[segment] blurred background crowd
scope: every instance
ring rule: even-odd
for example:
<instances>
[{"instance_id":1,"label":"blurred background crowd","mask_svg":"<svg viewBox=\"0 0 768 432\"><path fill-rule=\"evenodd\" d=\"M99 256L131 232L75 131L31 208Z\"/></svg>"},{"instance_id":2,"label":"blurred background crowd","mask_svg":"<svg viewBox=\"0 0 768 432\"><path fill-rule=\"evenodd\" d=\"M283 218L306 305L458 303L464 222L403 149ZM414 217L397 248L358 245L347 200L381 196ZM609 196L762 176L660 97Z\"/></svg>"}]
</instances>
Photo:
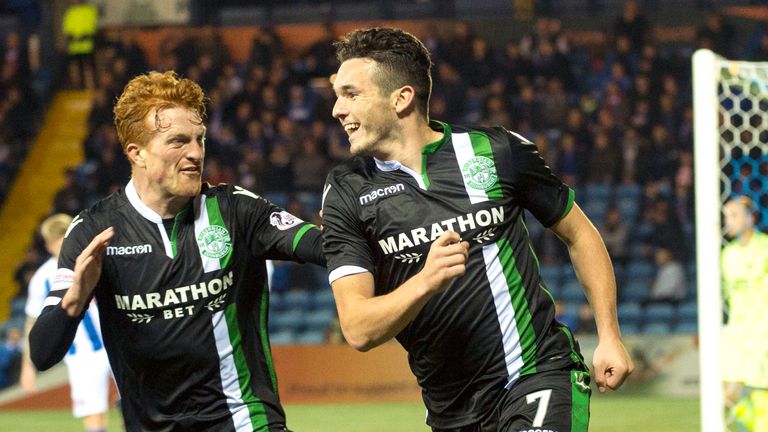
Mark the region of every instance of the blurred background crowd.
<instances>
[{"instance_id":1,"label":"blurred background crowd","mask_svg":"<svg viewBox=\"0 0 768 432\"><path fill-rule=\"evenodd\" d=\"M602 234L616 267L623 333L696 332L693 187L693 119L690 58L696 48L710 48L724 57L768 61L768 34L765 23L736 27L729 17L704 0L689 2L696 12L680 28L694 28L689 37L661 39L654 17L660 1L572 1L579 4L604 36L599 44L574 40L556 2L513 2L525 29L512 38L489 35L471 21L455 17L425 26L421 38L434 55L434 87L430 117L453 123L502 125L533 141L552 170L576 191L576 199ZM62 70L42 65L41 26L49 17L36 1L4 1L5 12L22 18L18 30L4 32L0 58L0 203L4 199L55 90L89 88L94 94L82 164L68 169L65 186L57 192L49 212L75 214L126 184L131 174L112 123L112 105L127 80L149 69L172 69L200 84L209 96L205 181L233 183L256 192L302 218L319 224L321 193L328 169L348 156L346 135L330 114L335 98L328 79L338 67L331 42L340 35L331 19L326 22L324 37L298 52L287 47L270 24L260 26L258 36L243 42L251 47L246 62L235 62L219 32L219 23L205 20L214 2L199 2L192 19L200 24L194 31L169 32L159 44L159 61L153 65L132 31L103 27L95 36L93 75L77 82ZM339 340L332 299L323 268L292 272L294 264L274 262L270 333L273 343L316 343ZM564 246L528 215L529 232L541 264L543 280L557 300L561 319L579 332L594 332L590 311L568 262ZM17 351L27 286L32 273L48 257L37 235L16 273L11 317L3 327L3 350ZM11 376L0 378L0 388L13 380ZM384 2L372 2L385 12Z\"/></svg>"}]
</instances>

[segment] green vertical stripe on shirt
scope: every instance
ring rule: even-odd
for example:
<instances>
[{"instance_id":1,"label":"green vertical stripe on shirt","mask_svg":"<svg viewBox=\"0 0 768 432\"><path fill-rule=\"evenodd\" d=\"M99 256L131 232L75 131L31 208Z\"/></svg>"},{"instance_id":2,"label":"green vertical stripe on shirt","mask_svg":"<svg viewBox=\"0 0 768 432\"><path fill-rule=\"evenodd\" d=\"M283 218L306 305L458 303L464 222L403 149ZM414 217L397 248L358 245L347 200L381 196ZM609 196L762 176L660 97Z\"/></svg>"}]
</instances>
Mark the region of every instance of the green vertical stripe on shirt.
<instances>
[{"instance_id":1,"label":"green vertical stripe on shirt","mask_svg":"<svg viewBox=\"0 0 768 432\"><path fill-rule=\"evenodd\" d=\"M265 409L262 402L253 392L251 386L252 377L244 353L242 343L242 338L237 320L237 307L236 303L231 303L224 312L231 345L233 350L233 358L238 377L242 398L248 409L251 421L254 431L267 430L268 422Z\"/></svg>"},{"instance_id":2,"label":"green vertical stripe on shirt","mask_svg":"<svg viewBox=\"0 0 768 432\"><path fill-rule=\"evenodd\" d=\"M271 354L271 349L268 334L268 316L269 294L268 289L264 289L261 300L260 309L260 316L259 331L262 348L275 395L279 398L278 385L277 378ZM264 286L268 287L268 282L265 279Z\"/></svg>"},{"instance_id":3,"label":"green vertical stripe on shirt","mask_svg":"<svg viewBox=\"0 0 768 432\"><path fill-rule=\"evenodd\" d=\"M209 225L217 225L223 228L227 228L222 217L218 203L218 199L215 197L207 197L205 202L208 214ZM234 248L231 243L228 253L224 257L220 258L220 268L225 268L228 264L231 258ZM230 233L230 241L233 241Z\"/></svg>"},{"instance_id":4,"label":"green vertical stripe on shirt","mask_svg":"<svg viewBox=\"0 0 768 432\"><path fill-rule=\"evenodd\" d=\"M482 156L487 158L494 162L494 167L497 167L492 148L488 136L484 133L477 131L471 131L467 134L469 135L475 157ZM500 200L502 197L502 189L499 181L497 180L490 188L485 191L489 200ZM498 169L496 169L496 174L498 177Z\"/></svg>"},{"instance_id":5,"label":"green vertical stripe on shirt","mask_svg":"<svg viewBox=\"0 0 768 432\"><path fill-rule=\"evenodd\" d=\"M520 372L521 376L536 372L536 353L537 349L535 332L533 326L533 322L527 299L525 297L525 288L522 282L522 278L516 267L516 262L511 245L505 238L497 242L499 250L499 259L503 269L515 315L515 320L518 333L520 337L523 365Z\"/></svg>"}]
</instances>

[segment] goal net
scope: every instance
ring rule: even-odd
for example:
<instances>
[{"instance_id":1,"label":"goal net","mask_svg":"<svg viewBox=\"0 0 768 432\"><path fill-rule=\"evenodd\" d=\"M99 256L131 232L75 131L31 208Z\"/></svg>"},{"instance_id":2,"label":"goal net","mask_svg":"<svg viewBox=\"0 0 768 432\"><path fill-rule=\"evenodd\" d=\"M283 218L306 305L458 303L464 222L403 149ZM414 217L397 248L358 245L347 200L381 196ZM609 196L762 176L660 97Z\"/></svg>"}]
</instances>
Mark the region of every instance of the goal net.
<instances>
[{"instance_id":1,"label":"goal net","mask_svg":"<svg viewBox=\"0 0 768 432\"><path fill-rule=\"evenodd\" d=\"M701 431L706 432L721 432L725 430L723 386L720 374L723 303L721 292L720 252L725 240L722 227L721 214L723 203L734 195L750 196L760 210L756 223L758 229L764 230L768 224L768 120L768 63L727 60L708 50L699 50L693 55L695 193L696 201L696 251L700 361Z\"/></svg>"}]
</instances>

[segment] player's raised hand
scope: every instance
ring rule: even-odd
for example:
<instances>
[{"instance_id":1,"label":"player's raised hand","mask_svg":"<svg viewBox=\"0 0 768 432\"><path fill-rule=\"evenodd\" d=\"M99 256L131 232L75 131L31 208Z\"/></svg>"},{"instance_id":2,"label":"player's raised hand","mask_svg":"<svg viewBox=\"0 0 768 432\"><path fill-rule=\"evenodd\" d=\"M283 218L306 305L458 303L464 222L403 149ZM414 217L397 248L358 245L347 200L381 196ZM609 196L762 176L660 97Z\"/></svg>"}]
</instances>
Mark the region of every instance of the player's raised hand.
<instances>
[{"instance_id":1,"label":"player's raised hand","mask_svg":"<svg viewBox=\"0 0 768 432\"><path fill-rule=\"evenodd\" d=\"M62 300L62 307L66 309L71 316L77 315L86 307L92 293L101 275L104 252L110 241L115 236L115 231L113 227L109 227L94 237L90 243L80 254L76 259L73 278L73 284L67 292Z\"/></svg>"},{"instance_id":2,"label":"player's raised hand","mask_svg":"<svg viewBox=\"0 0 768 432\"><path fill-rule=\"evenodd\" d=\"M609 390L617 390L628 376L634 369L634 364L629 354L622 343L618 338L607 342L600 341L594 353L593 362L594 378L600 392L603 393Z\"/></svg>"},{"instance_id":3,"label":"player's raised hand","mask_svg":"<svg viewBox=\"0 0 768 432\"><path fill-rule=\"evenodd\" d=\"M431 246L423 268L419 274L422 278L425 288L430 292L435 293L440 292L446 288L451 281L465 273L469 245L467 241L462 241L458 233L451 231L447 231L442 234Z\"/></svg>"}]
</instances>

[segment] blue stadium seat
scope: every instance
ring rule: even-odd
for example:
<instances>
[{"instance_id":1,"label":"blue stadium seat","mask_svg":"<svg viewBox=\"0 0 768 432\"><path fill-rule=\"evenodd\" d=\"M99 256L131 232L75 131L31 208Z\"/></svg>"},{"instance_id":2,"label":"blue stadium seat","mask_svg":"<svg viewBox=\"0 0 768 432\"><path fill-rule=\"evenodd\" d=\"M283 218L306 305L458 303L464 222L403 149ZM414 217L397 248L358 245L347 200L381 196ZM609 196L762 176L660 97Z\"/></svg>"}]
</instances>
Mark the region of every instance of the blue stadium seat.
<instances>
[{"instance_id":1,"label":"blue stadium seat","mask_svg":"<svg viewBox=\"0 0 768 432\"><path fill-rule=\"evenodd\" d=\"M647 261L643 260L632 260L627 266L626 270L627 274L627 278L631 280L639 279L643 279L654 278L656 271L656 266Z\"/></svg>"},{"instance_id":2,"label":"blue stadium seat","mask_svg":"<svg viewBox=\"0 0 768 432\"><path fill-rule=\"evenodd\" d=\"M643 326L642 332L649 335L660 335L667 334L671 333L671 327L669 323L665 322L655 322L653 323L648 323Z\"/></svg>"},{"instance_id":3,"label":"blue stadium seat","mask_svg":"<svg viewBox=\"0 0 768 432\"><path fill-rule=\"evenodd\" d=\"M693 323L697 322L698 312L698 307L696 301L689 301L679 305L676 312L677 316L678 322L683 323Z\"/></svg>"},{"instance_id":4,"label":"blue stadium seat","mask_svg":"<svg viewBox=\"0 0 768 432\"><path fill-rule=\"evenodd\" d=\"M295 343L300 344L322 344L325 340L325 332L321 330L313 330L309 331L305 331L298 334L295 339Z\"/></svg>"},{"instance_id":5,"label":"blue stadium seat","mask_svg":"<svg viewBox=\"0 0 768 432\"><path fill-rule=\"evenodd\" d=\"M269 338L271 345L281 345L290 344L294 343L294 337L293 333L289 330L281 330L283 331L270 332Z\"/></svg>"},{"instance_id":6,"label":"blue stadium seat","mask_svg":"<svg viewBox=\"0 0 768 432\"><path fill-rule=\"evenodd\" d=\"M586 301L586 299L581 286L578 281L574 280L565 283L562 287L562 289L559 293L558 298L559 299L565 302L572 303L581 303Z\"/></svg>"},{"instance_id":7,"label":"blue stadium seat","mask_svg":"<svg viewBox=\"0 0 768 432\"><path fill-rule=\"evenodd\" d=\"M586 199L592 201L609 201L611 197L612 193L612 185L605 183L590 183L586 185L585 191Z\"/></svg>"},{"instance_id":8,"label":"blue stadium seat","mask_svg":"<svg viewBox=\"0 0 768 432\"><path fill-rule=\"evenodd\" d=\"M329 327L331 323L335 317L334 311L329 309L321 309L305 314L303 320L306 329L320 330L324 330Z\"/></svg>"},{"instance_id":9,"label":"blue stadium seat","mask_svg":"<svg viewBox=\"0 0 768 432\"><path fill-rule=\"evenodd\" d=\"M617 199L616 205L621 215L622 219L625 223L631 223L637 220L640 212L640 203L638 198L632 197L621 197Z\"/></svg>"},{"instance_id":10,"label":"blue stadium seat","mask_svg":"<svg viewBox=\"0 0 768 432\"><path fill-rule=\"evenodd\" d=\"M678 322L674 328L675 333L692 334L698 333L698 326L697 322Z\"/></svg>"},{"instance_id":11,"label":"blue stadium seat","mask_svg":"<svg viewBox=\"0 0 768 432\"><path fill-rule=\"evenodd\" d=\"M283 312L270 315L270 328L279 331L287 330L296 332L304 329L305 324L304 321L304 312L298 309L290 309Z\"/></svg>"},{"instance_id":12,"label":"blue stadium seat","mask_svg":"<svg viewBox=\"0 0 768 432\"><path fill-rule=\"evenodd\" d=\"M633 198L639 200L642 193L642 189L640 185L635 183L629 184L621 184L616 187L615 192L617 197L622 197Z\"/></svg>"},{"instance_id":13,"label":"blue stadium seat","mask_svg":"<svg viewBox=\"0 0 768 432\"><path fill-rule=\"evenodd\" d=\"M605 215L609 207L609 201L607 200L590 198L583 204L583 211L591 220L597 224L601 224L605 219Z\"/></svg>"},{"instance_id":14,"label":"blue stadium seat","mask_svg":"<svg viewBox=\"0 0 768 432\"><path fill-rule=\"evenodd\" d=\"M288 292L284 294L284 299L287 304L287 307L291 309L300 309L305 310L311 308L312 304L312 297L309 291L301 290L293 290Z\"/></svg>"},{"instance_id":15,"label":"blue stadium seat","mask_svg":"<svg viewBox=\"0 0 768 432\"><path fill-rule=\"evenodd\" d=\"M634 324L628 323L626 324L621 324L621 331L622 335L626 336L627 335L632 335L640 333L640 328L639 324L633 323Z\"/></svg>"},{"instance_id":16,"label":"blue stadium seat","mask_svg":"<svg viewBox=\"0 0 768 432\"><path fill-rule=\"evenodd\" d=\"M332 290L329 288L316 290L312 295L312 301L314 309L327 310L335 310L335 303Z\"/></svg>"},{"instance_id":17,"label":"blue stadium seat","mask_svg":"<svg viewBox=\"0 0 768 432\"><path fill-rule=\"evenodd\" d=\"M618 288L618 296L621 302L642 302L648 299L650 288L649 284L647 280L635 279L628 278L624 284Z\"/></svg>"},{"instance_id":18,"label":"blue stadium seat","mask_svg":"<svg viewBox=\"0 0 768 432\"><path fill-rule=\"evenodd\" d=\"M645 306L644 317L647 324L662 322L668 324L673 321L675 314L674 307L668 303L655 303Z\"/></svg>"},{"instance_id":19,"label":"blue stadium seat","mask_svg":"<svg viewBox=\"0 0 768 432\"><path fill-rule=\"evenodd\" d=\"M26 315L25 309L26 303L26 297L16 297L11 302L11 308L10 317L25 317Z\"/></svg>"},{"instance_id":20,"label":"blue stadium seat","mask_svg":"<svg viewBox=\"0 0 768 432\"><path fill-rule=\"evenodd\" d=\"M624 302L619 304L618 309L618 316L622 331L625 325L638 325L641 323L642 313L642 308L640 304L636 302Z\"/></svg>"},{"instance_id":21,"label":"blue stadium seat","mask_svg":"<svg viewBox=\"0 0 768 432\"><path fill-rule=\"evenodd\" d=\"M553 265L549 265L545 264L540 267L540 272L543 280L547 288L557 286L561 283L561 270L559 266Z\"/></svg>"}]
</instances>

